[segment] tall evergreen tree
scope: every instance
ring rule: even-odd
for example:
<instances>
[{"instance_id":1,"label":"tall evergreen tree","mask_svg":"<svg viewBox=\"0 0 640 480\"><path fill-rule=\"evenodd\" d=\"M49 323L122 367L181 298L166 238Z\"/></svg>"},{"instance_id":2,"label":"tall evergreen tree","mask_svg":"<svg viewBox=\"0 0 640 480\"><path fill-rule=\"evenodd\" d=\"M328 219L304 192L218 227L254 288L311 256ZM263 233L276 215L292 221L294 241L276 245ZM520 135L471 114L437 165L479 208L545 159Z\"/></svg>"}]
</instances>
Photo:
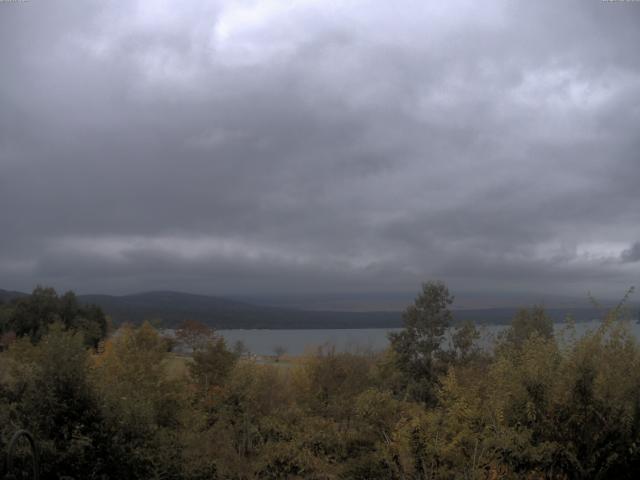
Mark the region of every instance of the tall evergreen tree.
<instances>
[{"instance_id":1,"label":"tall evergreen tree","mask_svg":"<svg viewBox=\"0 0 640 480\"><path fill-rule=\"evenodd\" d=\"M394 352L398 368L403 374L407 393L416 400L429 404L435 402L435 388L444 367L441 346L446 330L450 326L452 319L452 314L449 308L453 301L453 297L443 282L431 281L422 284L422 291L413 304L406 309L403 315L404 329L397 333L390 333L391 348Z\"/></svg>"}]
</instances>

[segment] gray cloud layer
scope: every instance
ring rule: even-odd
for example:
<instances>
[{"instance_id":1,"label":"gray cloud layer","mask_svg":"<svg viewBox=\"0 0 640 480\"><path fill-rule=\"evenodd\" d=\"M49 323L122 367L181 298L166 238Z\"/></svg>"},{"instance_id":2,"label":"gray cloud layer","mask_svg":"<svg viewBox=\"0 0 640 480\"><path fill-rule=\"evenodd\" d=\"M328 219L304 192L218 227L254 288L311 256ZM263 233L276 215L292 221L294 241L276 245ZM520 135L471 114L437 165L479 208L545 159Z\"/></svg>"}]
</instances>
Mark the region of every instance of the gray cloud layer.
<instances>
[{"instance_id":1,"label":"gray cloud layer","mask_svg":"<svg viewBox=\"0 0 640 480\"><path fill-rule=\"evenodd\" d=\"M436 277L448 281L454 289L620 293L639 277L640 201L640 3L595 1L543 2L363 2L304 1L293 3L263 0L230 2L50 2L0 3L0 201L3 209L0 242L0 287L28 289L38 282L81 291L122 292L161 288L213 293L412 290L424 279Z\"/></svg>"}]
</instances>

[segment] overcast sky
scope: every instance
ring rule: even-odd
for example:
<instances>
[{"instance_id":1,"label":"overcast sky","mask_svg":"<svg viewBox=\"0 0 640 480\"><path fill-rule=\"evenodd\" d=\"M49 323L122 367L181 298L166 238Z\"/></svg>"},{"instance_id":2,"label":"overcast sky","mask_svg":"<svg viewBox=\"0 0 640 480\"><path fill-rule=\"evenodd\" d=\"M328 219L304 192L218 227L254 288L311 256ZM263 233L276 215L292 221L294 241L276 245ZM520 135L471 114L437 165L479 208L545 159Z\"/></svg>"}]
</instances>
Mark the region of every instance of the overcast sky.
<instances>
[{"instance_id":1,"label":"overcast sky","mask_svg":"<svg viewBox=\"0 0 640 480\"><path fill-rule=\"evenodd\" d=\"M211 294L280 294L314 292L414 292L424 279L443 279L454 291L586 293L619 296L640 279L640 2L564 1L253 1L219 2L189 1L109 2L35 0L0 4L0 288L30 290L37 282L79 292L126 293L159 288Z\"/></svg>"}]
</instances>

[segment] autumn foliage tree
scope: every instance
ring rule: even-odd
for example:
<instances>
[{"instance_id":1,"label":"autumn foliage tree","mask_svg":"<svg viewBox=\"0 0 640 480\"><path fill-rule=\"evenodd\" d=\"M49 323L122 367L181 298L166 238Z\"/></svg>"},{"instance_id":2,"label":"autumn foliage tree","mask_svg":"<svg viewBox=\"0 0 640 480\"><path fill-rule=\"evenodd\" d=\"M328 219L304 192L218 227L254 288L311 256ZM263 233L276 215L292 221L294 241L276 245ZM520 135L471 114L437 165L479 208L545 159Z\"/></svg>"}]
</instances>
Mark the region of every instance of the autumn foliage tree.
<instances>
[{"instance_id":1,"label":"autumn foliage tree","mask_svg":"<svg viewBox=\"0 0 640 480\"><path fill-rule=\"evenodd\" d=\"M227 347L225 340L220 336L211 340L204 346L195 351L193 355L193 361L189 364L190 372L194 381L206 391L211 387L220 386L224 384L239 357L235 352L230 351Z\"/></svg>"},{"instance_id":2,"label":"autumn foliage tree","mask_svg":"<svg viewBox=\"0 0 640 480\"><path fill-rule=\"evenodd\" d=\"M176 340L182 343L191 349L191 351L196 352L203 349L217 338L212 328L201 322L193 320L184 320L176 330Z\"/></svg>"},{"instance_id":3,"label":"autumn foliage tree","mask_svg":"<svg viewBox=\"0 0 640 480\"><path fill-rule=\"evenodd\" d=\"M179 478L181 463L180 436L187 406L186 386L182 381L169 378L167 371L168 354L163 339L148 322L137 328L123 327L117 336L106 343L103 353L95 356L92 375L94 387L100 399L100 408L108 427L107 431L112 447L109 453L116 460L112 461L112 478Z\"/></svg>"}]
</instances>

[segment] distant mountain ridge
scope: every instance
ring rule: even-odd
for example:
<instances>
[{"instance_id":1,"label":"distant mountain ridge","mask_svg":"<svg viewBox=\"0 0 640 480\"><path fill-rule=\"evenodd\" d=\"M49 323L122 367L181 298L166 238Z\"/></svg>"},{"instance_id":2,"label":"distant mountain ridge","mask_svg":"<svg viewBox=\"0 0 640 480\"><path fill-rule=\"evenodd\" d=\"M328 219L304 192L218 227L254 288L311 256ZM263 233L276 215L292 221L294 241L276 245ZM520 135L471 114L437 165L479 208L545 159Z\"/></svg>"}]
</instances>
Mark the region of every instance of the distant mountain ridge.
<instances>
[{"instance_id":1,"label":"distant mountain ridge","mask_svg":"<svg viewBox=\"0 0 640 480\"><path fill-rule=\"evenodd\" d=\"M26 293L15 291L11 291L0 289L0 302L4 303L9 302L15 299L27 296L29 295Z\"/></svg>"},{"instance_id":2,"label":"distant mountain ridge","mask_svg":"<svg viewBox=\"0 0 640 480\"><path fill-rule=\"evenodd\" d=\"M197 320L220 329L247 328L281 329L288 328L367 328L401 326L401 317L399 312L335 312L309 311L258 305L226 298L169 291L154 291L130 295L119 296L101 295L80 295L79 299L84 302L98 304L118 323L127 322L139 323L145 320L158 320L165 326L175 326L185 319Z\"/></svg>"},{"instance_id":3,"label":"distant mountain ridge","mask_svg":"<svg viewBox=\"0 0 640 480\"><path fill-rule=\"evenodd\" d=\"M88 295L77 295L80 302L99 305L117 324L129 322L138 324L146 320L157 321L161 326L174 327L186 319L197 320L219 329L317 329L366 328L392 328L402 326L402 311L356 311L308 310L252 303L248 301L171 291L152 291L121 296L96 294ZM454 309L454 317L457 322L468 320L478 324L509 324L519 307L501 307L499 308L476 308ZM556 321L560 321L571 315L575 321L588 321L601 316L602 312L591 306L564 306L545 309L550 317ZM0 290L0 301L6 302L29 295L21 292ZM637 304L634 309L637 313Z\"/></svg>"}]
</instances>

